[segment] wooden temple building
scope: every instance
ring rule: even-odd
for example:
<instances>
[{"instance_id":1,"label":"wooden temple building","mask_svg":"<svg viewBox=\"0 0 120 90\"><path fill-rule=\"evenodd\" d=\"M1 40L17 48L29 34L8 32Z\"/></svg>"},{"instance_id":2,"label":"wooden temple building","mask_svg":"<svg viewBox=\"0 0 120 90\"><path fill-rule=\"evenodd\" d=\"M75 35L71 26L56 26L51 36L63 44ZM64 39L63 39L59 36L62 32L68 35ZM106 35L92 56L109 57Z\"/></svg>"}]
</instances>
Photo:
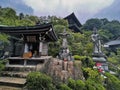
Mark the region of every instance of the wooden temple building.
<instances>
[{"instance_id":1,"label":"wooden temple building","mask_svg":"<svg viewBox=\"0 0 120 90\"><path fill-rule=\"evenodd\" d=\"M9 36L10 44L4 49L6 49L5 52L6 54L6 51L9 57L9 64L18 65L16 64L20 65L33 64L33 62L34 62L35 65L35 61L32 61L33 60L38 60L43 56L48 56L48 43L51 42L57 41L57 37L53 29L53 28L52 24L48 23L49 24L45 24L33 26L22 26L16 27L2 26L0 27L0 31L1 33L5 33L11 36Z\"/></svg>"},{"instance_id":2,"label":"wooden temple building","mask_svg":"<svg viewBox=\"0 0 120 90\"><path fill-rule=\"evenodd\" d=\"M113 40L108 42L104 44L104 46L107 50L111 52L115 52L117 55L117 49L120 48L120 39L115 39L117 40Z\"/></svg>"},{"instance_id":3,"label":"wooden temple building","mask_svg":"<svg viewBox=\"0 0 120 90\"><path fill-rule=\"evenodd\" d=\"M72 14L71 14L64 18L64 19L68 21L69 26L69 30L70 29L74 32L79 33L83 33L80 29L81 26L82 28L82 25L77 18L73 12Z\"/></svg>"},{"instance_id":4,"label":"wooden temple building","mask_svg":"<svg viewBox=\"0 0 120 90\"><path fill-rule=\"evenodd\" d=\"M53 28L52 24L48 23L47 24L43 24L34 26L22 26L16 27L4 26L0 26L0 31L1 33L5 33L9 35L9 41L10 41L9 45L6 46L4 51L3 59L7 56L8 61L6 64L5 69L1 72L0 73L0 85L7 86L18 87L23 88L26 83L26 78L29 72L34 71L42 71L44 68L47 62L48 62L53 58L50 56L48 56L48 44L49 42L53 42L57 41L57 37L53 29ZM1 89L4 90L9 90L7 89Z\"/></svg>"}]
</instances>

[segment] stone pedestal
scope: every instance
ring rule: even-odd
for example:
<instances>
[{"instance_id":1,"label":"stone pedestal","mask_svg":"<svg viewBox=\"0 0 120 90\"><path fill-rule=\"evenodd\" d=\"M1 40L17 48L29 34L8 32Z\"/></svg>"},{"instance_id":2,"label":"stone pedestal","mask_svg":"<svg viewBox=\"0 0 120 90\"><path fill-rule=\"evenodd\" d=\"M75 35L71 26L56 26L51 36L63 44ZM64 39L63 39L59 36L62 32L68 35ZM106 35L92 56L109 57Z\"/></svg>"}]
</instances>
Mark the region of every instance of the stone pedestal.
<instances>
[{"instance_id":1,"label":"stone pedestal","mask_svg":"<svg viewBox=\"0 0 120 90\"><path fill-rule=\"evenodd\" d=\"M101 67L104 71L108 71L108 69L107 58L104 56L93 56L93 61L97 63L101 63Z\"/></svg>"}]
</instances>

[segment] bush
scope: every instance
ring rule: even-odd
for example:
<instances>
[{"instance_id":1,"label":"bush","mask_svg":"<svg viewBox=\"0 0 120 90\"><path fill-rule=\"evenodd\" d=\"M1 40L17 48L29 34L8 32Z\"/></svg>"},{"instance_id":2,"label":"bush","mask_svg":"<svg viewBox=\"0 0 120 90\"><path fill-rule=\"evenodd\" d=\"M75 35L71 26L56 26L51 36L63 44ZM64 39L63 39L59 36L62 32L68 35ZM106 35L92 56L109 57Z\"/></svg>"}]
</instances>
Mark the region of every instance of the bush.
<instances>
[{"instance_id":1,"label":"bush","mask_svg":"<svg viewBox=\"0 0 120 90\"><path fill-rule=\"evenodd\" d=\"M83 90L85 86L85 83L81 80L76 80L76 81L70 78L68 81L68 86L73 90Z\"/></svg>"},{"instance_id":2,"label":"bush","mask_svg":"<svg viewBox=\"0 0 120 90\"><path fill-rule=\"evenodd\" d=\"M83 67L91 67L92 68L94 64L94 63L91 57L85 56L74 55L74 59L77 60L81 60Z\"/></svg>"},{"instance_id":3,"label":"bush","mask_svg":"<svg viewBox=\"0 0 120 90\"><path fill-rule=\"evenodd\" d=\"M8 61L6 60L0 60L0 73L3 69L4 70L6 62Z\"/></svg>"},{"instance_id":4,"label":"bush","mask_svg":"<svg viewBox=\"0 0 120 90\"><path fill-rule=\"evenodd\" d=\"M60 89L58 90L73 90L65 84L61 84L60 87Z\"/></svg>"},{"instance_id":5,"label":"bush","mask_svg":"<svg viewBox=\"0 0 120 90\"><path fill-rule=\"evenodd\" d=\"M81 60L81 61L86 59L87 57L88 56L84 56L74 55L74 59L77 60Z\"/></svg>"},{"instance_id":6,"label":"bush","mask_svg":"<svg viewBox=\"0 0 120 90\"><path fill-rule=\"evenodd\" d=\"M69 78L68 81L68 86L72 89L74 90L76 86L75 80L74 80L71 78Z\"/></svg>"},{"instance_id":7,"label":"bush","mask_svg":"<svg viewBox=\"0 0 120 90\"><path fill-rule=\"evenodd\" d=\"M0 64L0 72L4 69L5 65L1 63Z\"/></svg>"},{"instance_id":8,"label":"bush","mask_svg":"<svg viewBox=\"0 0 120 90\"><path fill-rule=\"evenodd\" d=\"M100 84L99 82L93 81L95 80L88 78L90 79L87 79L85 83L86 85L86 89L84 90L105 90L105 89L102 84L103 83Z\"/></svg>"},{"instance_id":9,"label":"bush","mask_svg":"<svg viewBox=\"0 0 120 90\"><path fill-rule=\"evenodd\" d=\"M54 90L51 77L48 76L39 72L31 72L27 77L27 88L30 90Z\"/></svg>"},{"instance_id":10,"label":"bush","mask_svg":"<svg viewBox=\"0 0 120 90\"><path fill-rule=\"evenodd\" d=\"M81 59L79 55L74 55L74 59L76 60L80 60Z\"/></svg>"},{"instance_id":11,"label":"bush","mask_svg":"<svg viewBox=\"0 0 120 90\"><path fill-rule=\"evenodd\" d=\"M106 81L107 87L106 85L107 90L119 90L120 88L120 80L116 77L115 76L110 74L111 73L107 73L105 74L107 77Z\"/></svg>"},{"instance_id":12,"label":"bush","mask_svg":"<svg viewBox=\"0 0 120 90\"><path fill-rule=\"evenodd\" d=\"M85 83L81 80L76 80L76 86L75 90L83 90L85 86Z\"/></svg>"}]
</instances>

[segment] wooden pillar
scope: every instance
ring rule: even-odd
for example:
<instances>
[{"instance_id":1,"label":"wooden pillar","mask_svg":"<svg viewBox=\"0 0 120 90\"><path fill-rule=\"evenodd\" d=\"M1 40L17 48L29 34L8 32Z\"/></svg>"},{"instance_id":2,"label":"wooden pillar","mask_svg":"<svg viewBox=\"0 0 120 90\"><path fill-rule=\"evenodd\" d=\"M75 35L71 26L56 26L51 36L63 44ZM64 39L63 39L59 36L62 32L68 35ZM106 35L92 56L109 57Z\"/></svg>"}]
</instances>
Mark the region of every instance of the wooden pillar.
<instances>
[{"instance_id":1,"label":"wooden pillar","mask_svg":"<svg viewBox=\"0 0 120 90\"><path fill-rule=\"evenodd\" d=\"M42 50L43 42L41 40L39 43L39 56L43 55L42 54Z\"/></svg>"},{"instance_id":2,"label":"wooden pillar","mask_svg":"<svg viewBox=\"0 0 120 90\"><path fill-rule=\"evenodd\" d=\"M25 42L24 53L27 53L28 51L28 44L26 43Z\"/></svg>"},{"instance_id":3,"label":"wooden pillar","mask_svg":"<svg viewBox=\"0 0 120 90\"><path fill-rule=\"evenodd\" d=\"M27 64L27 60L25 58L24 60L24 66L28 65Z\"/></svg>"}]
</instances>

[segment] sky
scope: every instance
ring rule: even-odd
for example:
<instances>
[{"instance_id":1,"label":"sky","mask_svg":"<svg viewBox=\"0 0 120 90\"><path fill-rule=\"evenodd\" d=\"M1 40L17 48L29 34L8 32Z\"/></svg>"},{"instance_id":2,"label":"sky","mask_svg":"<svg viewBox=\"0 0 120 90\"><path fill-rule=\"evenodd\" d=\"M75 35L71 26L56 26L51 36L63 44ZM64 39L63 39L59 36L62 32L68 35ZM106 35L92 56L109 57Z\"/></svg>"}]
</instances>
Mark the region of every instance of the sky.
<instances>
[{"instance_id":1,"label":"sky","mask_svg":"<svg viewBox=\"0 0 120 90\"><path fill-rule=\"evenodd\" d=\"M19 13L21 12L32 15L41 16L55 15L56 16L65 18L63 17L65 17L73 12L74 12L76 16L82 24L83 23L87 22L85 21L92 18L108 18L110 20L115 20L113 19L120 20L120 10L119 6L120 4L120 0L0 0L0 5L3 7L10 7L14 9Z\"/></svg>"}]
</instances>

